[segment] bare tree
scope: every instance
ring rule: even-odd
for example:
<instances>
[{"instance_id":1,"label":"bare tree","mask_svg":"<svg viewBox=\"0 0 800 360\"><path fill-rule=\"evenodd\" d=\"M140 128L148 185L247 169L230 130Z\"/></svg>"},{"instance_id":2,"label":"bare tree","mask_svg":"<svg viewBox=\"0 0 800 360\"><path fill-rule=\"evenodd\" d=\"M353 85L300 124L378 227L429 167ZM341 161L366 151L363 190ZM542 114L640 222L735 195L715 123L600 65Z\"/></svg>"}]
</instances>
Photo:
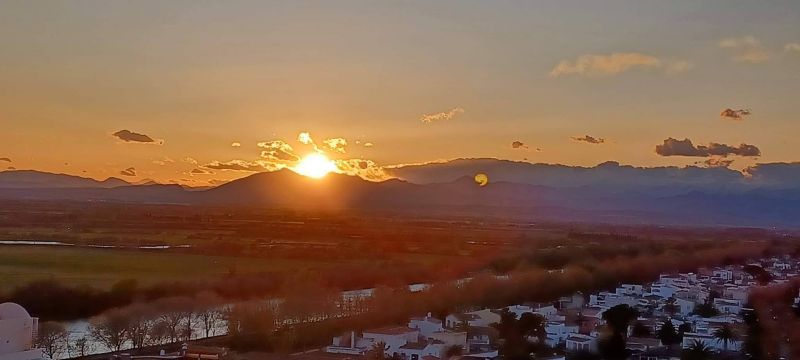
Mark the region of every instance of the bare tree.
<instances>
[{"instance_id":1,"label":"bare tree","mask_svg":"<svg viewBox=\"0 0 800 360\"><path fill-rule=\"evenodd\" d=\"M82 336L74 341L68 345L69 352L71 357L82 357L86 356L94 350L94 345L89 340L86 336Z\"/></svg>"},{"instance_id":2,"label":"bare tree","mask_svg":"<svg viewBox=\"0 0 800 360\"><path fill-rule=\"evenodd\" d=\"M128 339L129 324L130 320L126 312L119 310L111 310L101 317L90 326L90 336L96 341L113 351L120 351L126 343Z\"/></svg>"},{"instance_id":3,"label":"bare tree","mask_svg":"<svg viewBox=\"0 0 800 360\"><path fill-rule=\"evenodd\" d=\"M55 359L67 349L68 339L68 333L62 324L54 322L45 322L40 325L38 335L35 342L37 347L43 350L46 355L52 359Z\"/></svg>"},{"instance_id":4,"label":"bare tree","mask_svg":"<svg viewBox=\"0 0 800 360\"><path fill-rule=\"evenodd\" d=\"M196 316L201 323L202 323L203 329L205 333L205 337L209 337L216 334L216 329L224 317L223 313L220 309L210 308L208 309L202 310L196 313Z\"/></svg>"}]
</instances>

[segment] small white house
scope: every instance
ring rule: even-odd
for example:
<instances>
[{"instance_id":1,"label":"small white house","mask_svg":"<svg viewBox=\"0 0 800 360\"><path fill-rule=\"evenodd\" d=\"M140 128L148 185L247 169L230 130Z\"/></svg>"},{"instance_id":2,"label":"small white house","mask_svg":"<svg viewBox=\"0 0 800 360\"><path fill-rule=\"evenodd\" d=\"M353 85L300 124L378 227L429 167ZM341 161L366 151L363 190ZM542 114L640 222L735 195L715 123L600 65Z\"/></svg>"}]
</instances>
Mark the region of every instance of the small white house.
<instances>
[{"instance_id":1,"label":"small white house","mask_svg":"<svg viewBox=\"0 0 800 360\"><path fill-rule=\"evenodd\" d=\"M0 360L38 360L47 359L42 350L34 347L34 341L38 331L38 318L31 317L23 307L17 304L11 303L2 303L0 306Z\"/></svg>"},{"instance_id":2,"label":"small white house","mask_svg":"<svg viewBox=\"0 0 800 360\"><path fill-rule=\"evenodd\" d=\"M584 351L591 352L597 352L597 337L581 334L572 334L565 340L566 351L571 352L580 352Z\"/></svg>"}]
</instances>

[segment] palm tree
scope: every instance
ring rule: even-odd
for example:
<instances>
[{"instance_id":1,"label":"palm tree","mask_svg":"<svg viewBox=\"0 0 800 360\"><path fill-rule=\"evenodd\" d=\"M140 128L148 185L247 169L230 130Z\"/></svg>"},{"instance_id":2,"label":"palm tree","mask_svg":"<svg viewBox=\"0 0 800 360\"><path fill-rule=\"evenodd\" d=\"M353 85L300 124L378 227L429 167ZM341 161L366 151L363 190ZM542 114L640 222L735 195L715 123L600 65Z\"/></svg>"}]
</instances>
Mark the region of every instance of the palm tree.
<instances>
[{"instance_id":1,"label":"palm tree","mask_svg":"<svg viewBox=\"0 0 800 360\"><path fill-rule=\"evenodd\" d=\"M707 360L711 358L712 352L711 348L707 346L703 341L695 340L689 347L685 349L681 356L681 360Z\"/></svg>"},{"instance_id":2,"label":"palm tree","mask_svg":"<svg viewBox=\"0 0 800 360\"><path fill-rule=\"evenodd\" d=\"M713 335L717 340L718 342L722 342L724 345L724 350L728 351L728 345L731 341L736 339L736 335L730 327L727 324L719 328L714 331Z\"/></svg>"}]
</instances>

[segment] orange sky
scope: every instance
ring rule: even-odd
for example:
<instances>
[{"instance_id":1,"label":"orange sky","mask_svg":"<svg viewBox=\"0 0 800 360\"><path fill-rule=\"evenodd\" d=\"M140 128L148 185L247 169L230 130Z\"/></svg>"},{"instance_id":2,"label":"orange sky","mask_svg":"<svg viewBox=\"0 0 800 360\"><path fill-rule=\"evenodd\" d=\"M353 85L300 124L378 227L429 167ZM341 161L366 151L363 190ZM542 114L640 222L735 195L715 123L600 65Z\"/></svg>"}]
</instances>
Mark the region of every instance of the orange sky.
<instances>
[{"instance_id":1,"label":"orange sky","mask_svg":"<svg viewBox=\"0 0 800 360\"><path fill-rule=\"evenodd\" d=\"M465 157L486 157L588 166L610 160L641 166L688 165L708 160L704 157L660 156L653 150L667 138L690 139L696 144L757 145L761 157L729 156L735 169L758 162L799 161L795 136L800 130L794 107L800 92L800 5L797 1L752 2L719 0L698 2L689 0L665 2L615 1L544 1L530 2L440 1L368 2L362 1L224 2L184 1L158 2L49 2L5 1L0 4L0 147L0 167L62 172L99 178L117 176L132 181L151 179L200 184L248 175L246 171L210 169L209 164L274 164L257 144L282 139L301 157L316 150L297 141L298 134L307 130L319 146L324 139L346 138L345 152L316 148L338 159L370 159L369 167ZM121 129L149 136L154 144L127 142L111 135ZM753 110L741 120L719 117L724 108ZM572 139L586 135L605 140L598 145ZM134 167L136 176L123 176L119 172ZM526 144L513 149L514 140Z\"/></svg>"}]
</instances>

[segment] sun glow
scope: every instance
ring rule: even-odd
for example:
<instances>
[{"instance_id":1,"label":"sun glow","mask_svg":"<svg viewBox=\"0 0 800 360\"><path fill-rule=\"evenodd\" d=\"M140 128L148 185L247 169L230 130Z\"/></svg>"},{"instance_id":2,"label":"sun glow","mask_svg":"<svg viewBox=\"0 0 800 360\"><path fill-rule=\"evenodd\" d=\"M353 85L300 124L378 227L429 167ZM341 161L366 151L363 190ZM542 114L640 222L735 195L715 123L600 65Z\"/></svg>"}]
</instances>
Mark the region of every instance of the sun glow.
<instances>
[{"instance_id":1,"label":"sun glow","mask_svg":"<svg viewBox=\"0 0 800 360\"><path fill-rule=\"evenodd\" d=\"M294 169L294 171L302 175L314 178L321 178L333 171L336 170L336 165L325 155L317 153L313 153L306 156L302 159Z\"/></svg>"}]
</instances>

